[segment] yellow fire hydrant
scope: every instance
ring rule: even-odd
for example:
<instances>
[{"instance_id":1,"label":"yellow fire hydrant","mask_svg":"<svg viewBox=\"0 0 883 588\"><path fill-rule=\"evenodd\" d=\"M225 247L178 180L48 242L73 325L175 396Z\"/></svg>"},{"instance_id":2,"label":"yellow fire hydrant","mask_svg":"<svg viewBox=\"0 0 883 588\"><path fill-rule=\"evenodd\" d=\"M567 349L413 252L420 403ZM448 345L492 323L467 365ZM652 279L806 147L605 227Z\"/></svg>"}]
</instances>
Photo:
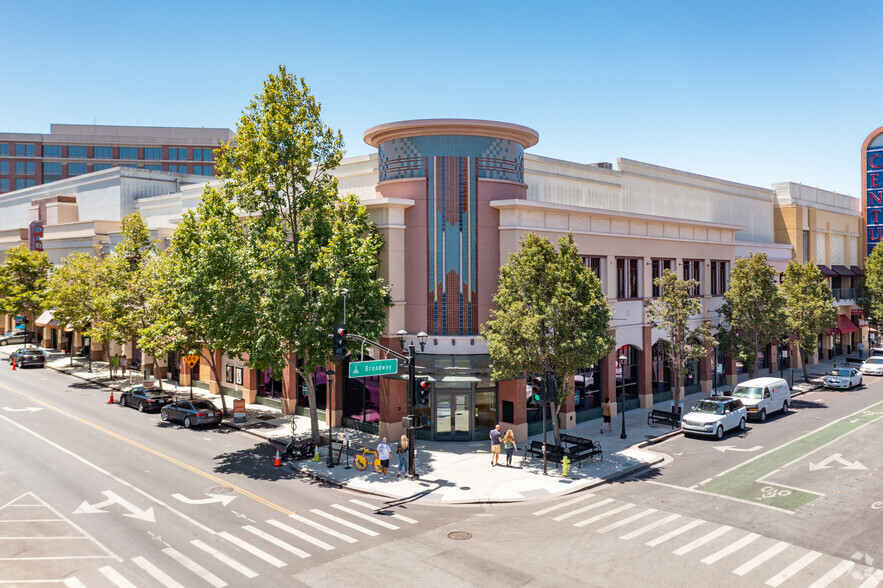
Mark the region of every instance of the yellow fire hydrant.
<instances>
[{"instance_id":1,"label":"yellow fire hydrant","mask_svg":"<svg viewBox=\"0 0 883 588\"><path fill-rule=\"evenodd\" d=\"M562 476L566 478L569 474L570 469L571 461L568 456L564 456L562 460Z\"/></svg>"}]
</instances>

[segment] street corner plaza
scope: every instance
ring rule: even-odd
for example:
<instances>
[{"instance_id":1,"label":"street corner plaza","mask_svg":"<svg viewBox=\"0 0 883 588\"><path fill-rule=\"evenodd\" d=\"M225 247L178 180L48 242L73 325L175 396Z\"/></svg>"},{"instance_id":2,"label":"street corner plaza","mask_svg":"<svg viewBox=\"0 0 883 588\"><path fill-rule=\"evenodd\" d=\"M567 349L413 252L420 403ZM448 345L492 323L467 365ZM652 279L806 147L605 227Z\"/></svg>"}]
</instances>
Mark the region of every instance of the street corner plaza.
<instances>
[{"instance_id":1,"label":"street corner plaza","mask_svg":"<svg viewBox=\"0 0 883 588\"><path fill-rule=\"evenodd\" d=\"M849 503L872 492L876 486L874 474L879 471L880 452L876 447L883 429L883 401L835 421L828 425L787 442L697 485L696 490L730 497L783 510L794 511L803 507L815 507L835 494L839 500L837 509L852 510L860 505ZM883 510L883 495L881 495L877 508Z\"/></svg>"}]
</instances>

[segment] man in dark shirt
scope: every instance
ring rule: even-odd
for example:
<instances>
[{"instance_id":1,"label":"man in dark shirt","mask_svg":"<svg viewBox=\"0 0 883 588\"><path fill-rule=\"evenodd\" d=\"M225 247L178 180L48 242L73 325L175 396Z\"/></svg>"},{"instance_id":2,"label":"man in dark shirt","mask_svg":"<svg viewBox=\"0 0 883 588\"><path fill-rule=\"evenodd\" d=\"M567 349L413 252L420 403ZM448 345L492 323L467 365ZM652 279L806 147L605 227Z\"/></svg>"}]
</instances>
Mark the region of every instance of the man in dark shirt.
<instances>
[{"instance_id":1,"label":"man in dark shirt","mask_svg":"<svg viewBox=\"0 0 883 588\"><path fill-rule=\"evenodd\" d=\"M501 444L502 436L499 423L490 433L491 447L492 457L491 462L492 466L497 465L501 450Z\"/></svg>"}]
</instances>

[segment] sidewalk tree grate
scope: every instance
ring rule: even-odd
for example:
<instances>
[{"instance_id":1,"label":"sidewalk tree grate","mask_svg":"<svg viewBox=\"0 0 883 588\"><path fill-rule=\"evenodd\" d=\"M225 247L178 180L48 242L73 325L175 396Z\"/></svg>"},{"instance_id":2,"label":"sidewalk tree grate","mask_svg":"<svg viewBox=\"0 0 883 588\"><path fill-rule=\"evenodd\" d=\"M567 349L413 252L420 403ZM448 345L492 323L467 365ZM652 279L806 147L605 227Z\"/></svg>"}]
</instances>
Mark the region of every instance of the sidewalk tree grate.
<instances>
[{"instance_id":1,"label":"sidewalk tree grate","mask_svg":"<svg viewBox=\"0 0 883 588\"><path fill-rule=\"evenodd\" d=\"M450 539L455 540L467 540L472 538L472 534L468 532L460 531L455 531L450 533L446 536Z\"/></svg>"}]
</instances>

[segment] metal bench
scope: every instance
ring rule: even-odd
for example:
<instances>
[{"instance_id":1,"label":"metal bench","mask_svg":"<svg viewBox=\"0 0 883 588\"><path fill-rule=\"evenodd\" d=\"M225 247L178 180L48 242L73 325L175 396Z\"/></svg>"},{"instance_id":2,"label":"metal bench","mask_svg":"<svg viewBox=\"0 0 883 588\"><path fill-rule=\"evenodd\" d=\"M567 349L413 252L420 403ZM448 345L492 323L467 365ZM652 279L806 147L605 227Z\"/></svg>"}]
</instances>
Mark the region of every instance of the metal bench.
<instances>
[{"instance_id":1,"label":"metal bench","mask_svg":"<svg viewBox=\"0 0 883 588\"><path fill-rule=\"evenodd\" d=\"M673 428L679 426L681 414L680 407L676 407L673 411L668 411L653 409L648 413L648 420L647 418L648 425L657 422L668 424Z\"/></svg>"}]
</instances>

